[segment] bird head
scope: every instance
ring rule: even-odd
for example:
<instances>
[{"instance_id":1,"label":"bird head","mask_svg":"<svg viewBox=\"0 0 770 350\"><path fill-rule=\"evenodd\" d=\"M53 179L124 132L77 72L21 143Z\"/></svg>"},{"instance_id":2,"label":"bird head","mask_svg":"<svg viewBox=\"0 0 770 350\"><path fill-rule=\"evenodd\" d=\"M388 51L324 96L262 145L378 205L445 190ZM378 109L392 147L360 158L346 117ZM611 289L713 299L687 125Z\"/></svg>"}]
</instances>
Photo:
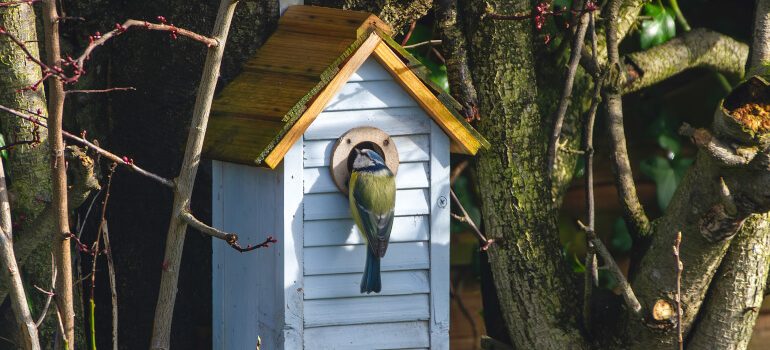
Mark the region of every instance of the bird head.
<instances>
[{"instance_id":1,"label":"bird head","mask_svg":"<svg viewBox=\"0 0 770 350\"><path fill-rule=\"evenodd\" d=\"M353 163L353 170L360 170L366 168L385 166L384 160L382 158L378 153L370 149L359 149L355 149L356 154Z\"/></svg>"}]
</instances>

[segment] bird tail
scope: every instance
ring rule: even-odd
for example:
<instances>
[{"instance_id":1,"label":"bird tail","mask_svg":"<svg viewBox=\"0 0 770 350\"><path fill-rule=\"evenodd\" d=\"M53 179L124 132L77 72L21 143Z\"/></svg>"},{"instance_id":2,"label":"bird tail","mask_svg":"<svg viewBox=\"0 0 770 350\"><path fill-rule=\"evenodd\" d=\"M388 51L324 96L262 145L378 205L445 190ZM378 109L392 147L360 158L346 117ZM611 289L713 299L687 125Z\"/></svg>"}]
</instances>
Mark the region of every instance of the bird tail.
<instances>
[{"instance_id":1,"label":"bird tail","mask_svg":"<svg viewBox=\"0 0 770 350\"><path fill-rule=\"evenodd\" d=\"M381 290L380 257L376 256L367 246L367 256L365 268L360 287L360 293L369 293L374 292L378 294Z\"/></svg>"}]
</instances>

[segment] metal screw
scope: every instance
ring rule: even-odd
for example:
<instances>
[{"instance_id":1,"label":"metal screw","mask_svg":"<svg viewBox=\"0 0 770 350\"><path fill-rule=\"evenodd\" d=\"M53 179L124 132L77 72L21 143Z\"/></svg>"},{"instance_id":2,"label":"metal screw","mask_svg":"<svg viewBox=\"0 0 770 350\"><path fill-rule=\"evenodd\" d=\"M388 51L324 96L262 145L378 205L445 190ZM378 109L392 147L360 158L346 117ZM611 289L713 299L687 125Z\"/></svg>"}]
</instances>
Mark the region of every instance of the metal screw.
<instances>
[{"instance_id":1,"label":"metal screw","mask_svg":"<svg viewBox=\"0 0 770 350\"><path fill-rule=\"evenodd\" d=\"M447 202L448 202L446 197L444 196L440 196L438 200L438 203L439 207L444 208L447 206Z\"/></svg>"}]
</instances>

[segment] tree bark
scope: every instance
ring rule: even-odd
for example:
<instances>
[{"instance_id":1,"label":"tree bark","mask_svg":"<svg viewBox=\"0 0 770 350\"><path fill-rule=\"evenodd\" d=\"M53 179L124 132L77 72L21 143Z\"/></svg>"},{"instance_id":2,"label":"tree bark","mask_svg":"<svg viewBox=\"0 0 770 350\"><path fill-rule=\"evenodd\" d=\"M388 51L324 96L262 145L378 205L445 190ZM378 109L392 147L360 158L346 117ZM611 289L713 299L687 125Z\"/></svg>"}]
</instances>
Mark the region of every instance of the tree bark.
<instances>
[{"instance_id":1,"label":"tree bark","mask_svg":"<svg viewBox=\"0 0 770 350\"><path fill-rule=\"evenodd\" d=\"M687 345L694 349L744 349L748 346L764 296L766 282L770 265L770 215L764 214L750 217L734 239L717 272L717 276L709 288L709 293L702 309L701 314Z\"/></svg>"},{"instance_id":2,"label":"tree bark","mask_svg":"<svg viewBox=\"0 0 770 350\"><path fill-rule=\"evenodd\" d=\"M626 56L625 71L625 78L623 84L623 93L630 93L645 88L669 78L688 69L697 68L706 68L723 74L733 81L737 81L743 77L745 72L744 66L749 52L749 46L722 34L705 29L695 29L671 40L662 45L657 46L644 51L630 54Z\"/></svg>"},{"instance_id":3,"label":"tree bark","mask_svg":"<svg viewBox=\"0 0 770 350\"><path fill-rule=\"evenodd\" d=\"M10 285L11 305L16 317L20 339L22 343L20 347L26 350L40 350L40 345L38 335L37 327L34 322L28 304L28 300L22 284L20 273L12 244L12 227L10 206L2 161L0 161L0 255L5 271Z\"/></svg>"},{"instance_id":4,"label":"tree bark","mask_svg":"<svg viewBox=\"0 0 770 350\"><path fill-rule=\"evenodd\" d=\"M478 160L478 175L481 188L484 225L488 237L495 240L488 253L500 303L509 333L516 348L527 349L572 349L588 347L578 329L575 290L561 254L550 182L545 173L546 146L549 139L544 117L537 103L538 93L535 63L532 26L530 22L479 20L486 9L481 3L466 4L470 68L479 98L479 108L482 118L478 125L480 132L495 146L492 150L482 153ZM530 10L529 1L495 1L489 4L495 8L513 12Z\"/></svg>"},{"instance_id":5,"label":"tree bark","mask_svg":"<svg viewBox=\"0 0 770 350\"><path fill-rule=\"evenodd\" d=\"M305 5L311 5L331 7L354 10L365 11L376 14L381 19L387 23L390 24L395 33L400 33L405 29L406 25L421 18L426 15L431 8L432 4L432 0L418 0L414 1L410 0L381 1L367 0L306 0Z\"/></svg>"}]
</instances>

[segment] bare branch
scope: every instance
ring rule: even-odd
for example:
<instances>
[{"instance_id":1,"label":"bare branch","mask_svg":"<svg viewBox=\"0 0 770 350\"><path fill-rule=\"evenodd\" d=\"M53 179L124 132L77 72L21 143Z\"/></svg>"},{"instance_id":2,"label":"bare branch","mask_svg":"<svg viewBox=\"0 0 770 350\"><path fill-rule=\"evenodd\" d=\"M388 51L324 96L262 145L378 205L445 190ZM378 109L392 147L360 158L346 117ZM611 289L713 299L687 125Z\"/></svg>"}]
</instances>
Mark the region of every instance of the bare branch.
<instances>
[{"instance_id":1,"label":"bare branch","mask_svg":"<svg viewBox=\"0 0 770 350\"><path fill-rule=\"evenodd\" d=\"M64 144L62 134L62 127L65 95L63 85L64 79L54 79L49 82L48 89L48 134L49 146L51 154L52 204L55 221L55 230L51 233L52 249L59 272L56 283L56 298L59 303L64 330L64 337L69 344L74 344L75 325L74 316L73 281L71 254L71 246L69 236L69 215L67 199L67 179L64 155ZM44 72L44 78L55 73L62 74L59 24L59 17L55 0L44 0L43 4L42 19L44 30L46 61L49 72Z\"/></svg>"},{"instance_id":2,"label":"bare branch","mask_svg":"<svg viewBox=\"0 0 770 350\"><path fill-rule=\"evenodd\" d=\"M63 136L82 145L89 147L99 154L120 165L126 166L129 169L142 175L150 178L170 188L175 188L175 185L173 181L162 177L137 166L131 158L118 156L110 152L83 138L62 130ZM2 105L0 105L0 110L7 112L13 115L43 127L48 128L48 125L39 120L37 116L26 114Z\"/></svg>"},{"instance_id":3,"label":"bare branch","mask_svg":"<svg viewBox=\"0 0 770 350\"><path fill-rule=\"evenodd\" d=\"M51 292L43 291L40 287L34 286L39 290L47 295L46 301L43 309L38 319L35 323L38 329L42 323L45 319L51 303L54 296L55 296L54 289L55 291L55 286L57 271L53 254L51 254L51 270L52 274L51 283Z\"/></svg>"},{"instance_id":4,"label":"bare branch","mask_svg":"<svg viewBox=\"0 0 770 350\"><path fill-rule=\"evenodd\" d=\"M622 271L619 267L610 253L599 238L595 238L590 241L594 246L598 255L601 256L608 270L615 278L618 282L618 287L622 292L625 303L633 313L640 321L642 320L641 305L635 294Z\"/></svg>"},{"instance_id":5,"label":"bare branch","mask_svg":"<svg viewBox=\"0 0 770 350\"><path fill-rule=\"evenodd\" d=\"M682 27L685 32L690 32L691 28L689 24L680 9L678 5L678 1L676 0L668 0L669 7L673 10L676 16L677 21Z\"/></svg>"},{"instance_id":6,"label":"bare branch","mask_svg":"<svg viewBox=\"0 0 770 350\"><path fill-rule=\"evenodd\" d=\"M688 123L683 123L679 130L680 134L691 138L694 144L713 158L723 165L729 167L735 167L749 164L754 159L757 154L757 149L751 148L743 148L739 149L713 136L707 129L694 129Z\"/></svg>"},{"instance_id":7,"label":"bare branch","mask_svg":"<svg viewBox=\"0 0 770 350\"><path fill-rule=\"evenodd\" d=\"M748 66L749 75L761 75L766 76L770 75L770 0L758 0L756 3L753 38L751 54Z\"/></svg>"},{"instance_id":8,"label":"bare branch","mask_svg":"<svg viewBox=\"0 0 770 350\"><path fill-rule=\"evenodd\" d=\"M179 214L187 208L190 200L197 172L210 111L230 26L238 0L221 0L212 32L212 37L216 38L219 45L209 47L197 93L189 130L186 147L179 175L177 178L172 211L165 249L163 264L164 268L161 272L161 279L155 313L150 349L170 349L170 335L181 261L187 224Z\"/></svg>"},{"instance_id":9,"label":"bare branch","mask_svg":"<svg viewBox=\"0 0 770 350\"><path fill-rule=\"evenodd\" d=\"M404 36L401 43L402 46L406 45L410 38L416 28L417 21L412 21L410 24L409 30L407 32Z\"/></svg>"},{"instance_id":10,"label":"bare branch","mask_svg":"<svg viewBox=\"0 0 770 350\"><path fill-rule=\"evenodd\" d=\"M426 41L420 42L415 44L402 46L405 49L407 49L419 47L427 45L440 45L442 44L442 40L428 40Z\"/></svg>"},{"instance_id":11,"label":"bare branch","mask_svg":"<svg viewBox=\"0 0 770 350\"><path fill-rule=\"evenodd\" d=\"M98 47L102 45L112 38L124 33L129 29L133 27L138 27L150 30L171 32L172 38L179 36L186 37L204 44L209 48L218 46L219 43L217 39L204 36L194 32L165 23L165 18L159 16L158 18L162 23L157 24L139 20L129 19L122 24L116 24L113 30L104 34L97 33L91 37L91 41L81 55L75 60L68 60L68 63L72 64L75 70L75 78L83 73L85 61L89 59L92 52Z\"/></svg>"},{"instance_id":12,"label":"bare branch","mask_svg":"<svg viewBox=\"0 0 770 350\"><path fill-rule=\"evenodd\" d=\"M711 284L697 323L688 338L688 347L695 349L724 349L729 348L746 349L751 337L764 297L769 290L765 283L768 275L770 256L770 216L766 213L751 216L730 244L727 252Z\"/></svg>"},{"instance_id":13,"label":"bare branch","mask_svg":"<svg viewBox=\"0 0 770 350\"><path fill-rule=\"evenodd\" d=\"M103 236L105 247L105 254L107 258L108 266L108 274L111 293L112 311L112 336L113 350L118 350L118 305L117 296L116 275L109 236L107 221L105 220L102 224Z\"/></svg>"},{"instance_id":14,"label":"bare branch","mask_svg":"<svg viewBox=\"0 0 770 350\"><path fill-rule=\"evenodd\" d=\"M608 5L606 37L608 52L608 77L602 93L604 98L613 167L617 187L626 220L636 234L645 235L650 229L650 223L640 202L637 195L627 150L624 127L621 94L621 85L620 81L621 73L618 47L619 41L617 23L617 18L621 0L610 0Z\"/></svg>"},{"instance_id":15,"label":"bare branch","mask_svg":"<svg viewBox=\"0 0 770 350\"><path fill-rule=\"evenodd\" d=\"M468 213L455 194L453 190L450 189L450 194L454 202L458 207L461 211L463 215L461 221L468 224L472 228L476 235L479 240L480 248L481 251L485 251L494 243L494 239L489 239L485 237L479 229Z\"/></svg>"},{"instance_id":16,"label":"bare branch","mask_svg":"<svg viewBox=\"0 0 770 350\"><path fill-rule=\"evenodd\" d=\"M40 346L36 325L30 312L26 295L23 286L19 270L13 248L11 228L12 228L10 213L10 209L2 162L0 160L0 258L3 266L9 276L8 280L10 285L11 305L17 321L23 342L23 349L39 350Z\"/></svg>"},{"instance_id":17,"label":"bare branch","mask_svg":"<svg viewBox=\"0 0 770 350\"><path fill-rule=\"evenodd\" d=\"M551 176L554 170L557 150L559 144L563 122L566 115L567 109L571 100L573 85L580 59L586 32L589 22L589 12L595 9L595 5L589 0L583 2L583 10L584 14L579 17L577 29L573 38L569 61L562 92L554 119L553 129L547 151L547 173Z\"/></svg>"},{"instance_id":18,"label":"bare branch","mask_svg":"<svg viewBox=\"0 0 770 350\"><path fill-rule=\"evenodd\" d=\"M706 68L723 74L734 81L743 77L745 72L744 68L749 52L749 46L725 35L705 29L696 29L677 37L663 44L643 51L630 54L625 57L624 68L622 72L624 76L622 89L624 94L636 91L667 79L686 70L697 68Z\"/></svg>"},{"instance_id":19,"label":"bare branch","mask_svg":"<svg viewBox=\"0 0 770 350\"><path fill-rule=\"evenodd\" d=\"M271 236L268 236L264 242L256 245L247 245L245 248L240 245L238 241L238 235L233 233L228 233L207 225L194 217L194 215L188 211L184 211L179 216L190 226L200 232L215 238L223 240L228 243L231 247L240 252L246 252L260 248L267 247L271 244L277 242L277 240Z\"/></svg>"},{"instance_id":20,"label":"bare branch","mask_svg":"<svg viewBox=\"0 0 770 350\"><path fill-rule=\"evenodd\" d=\"M596 248L590 240L596 238L595 229L595 209L593 163L593 157L594 153L593 144L593 136L596 113L601 100L601 90L604 78L595 73L594 78L594 88L592 102L585 119L583 138L582 142L584 151L585 163L586 211L586 215L588 219L588 224L585 228L587 247L585 260L584 297L583 313L584 325L590 332L591 328L591 300L594 286L598 285L598 265L596 257ZM595 53L597 50L597 40L594 15L590 12L589 17L589 29L591 40L593 56L593 60L598 67L598 58Z\"/></svg>"},{"instance_id":21,"label":"bare branch","mask_svg":"<svg viewBox=\"0 0 770 350\"><path fill-rule=\"evenodd\" d=\"M115 87L111 88L103 89L79 90L67 90L64 92L68 94L77 93L84 93L88 94L91 93L103 93L119 91L133 91L137 90L136 88L132 87Z\"/></svg>"}]
</instances>

